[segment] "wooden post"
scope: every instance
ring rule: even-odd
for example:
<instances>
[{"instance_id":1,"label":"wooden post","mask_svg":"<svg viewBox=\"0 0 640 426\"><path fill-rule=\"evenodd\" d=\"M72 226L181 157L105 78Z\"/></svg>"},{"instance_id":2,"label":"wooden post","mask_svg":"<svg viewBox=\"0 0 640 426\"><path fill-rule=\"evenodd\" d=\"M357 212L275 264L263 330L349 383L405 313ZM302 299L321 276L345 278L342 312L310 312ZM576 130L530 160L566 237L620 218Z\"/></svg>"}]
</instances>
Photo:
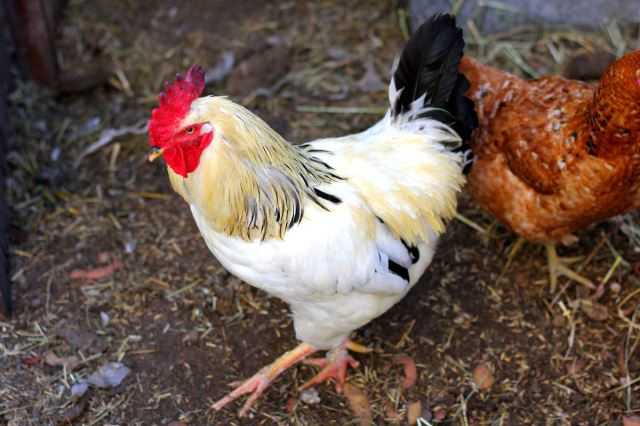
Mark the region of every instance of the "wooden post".
<instances>
[{"instance_id":1,"label":"wooden post","mask_svg":"<svg viewBox=\"0 0 640 426\"><path fill-rule=\"evenodd\" d=\"M7 102L9 83L9 54L7 46L9 40L5 40L5 32L0 30L0 293L6 313L10 315L12 311L12 304L11 283L9 277L9 211L6 199L6 195L5 180L7 176L7 165L6 158L8 131L8 109ZM0 28L6 28L6 22L2 13L0 13Z\"/></svg>"},{"instance_id":2,"label":"wooden post","mask_svg":"<svg viewBox=\"0 0 640 426\"><path fill-rule=\"evenodd\" d=\"M33 80L46 85L53 89L57 87L59 80L56 47L55 43L57 22L64 4L64 0L3 0L9 24L14 41L22 74Z\"/></svg>"}]
</instances>

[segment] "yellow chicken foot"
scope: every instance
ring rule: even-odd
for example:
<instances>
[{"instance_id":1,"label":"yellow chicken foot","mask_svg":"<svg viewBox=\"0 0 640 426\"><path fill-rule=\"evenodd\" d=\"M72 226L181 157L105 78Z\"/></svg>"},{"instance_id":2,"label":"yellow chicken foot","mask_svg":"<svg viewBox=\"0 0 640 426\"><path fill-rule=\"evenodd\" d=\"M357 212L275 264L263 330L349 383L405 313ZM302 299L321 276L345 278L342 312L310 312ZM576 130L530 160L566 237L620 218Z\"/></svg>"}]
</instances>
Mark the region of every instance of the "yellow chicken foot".
<instances>
[{"instance_id":1,"label":"yellow chicken foot","mask_svg":"<svg viewBox=\"0 0 640 426\"><path fill-rule=\"evenodd\" d=\"M235 389L224 397L213 404L212 408L217 411L221 409L229 403L241 396L247 394L251 394L239 412L239 417L244 417L256 401L270 384L282 373L287 369L301 361L311 354L318 350L310 345L302 342L300 345L284 354L271 364L265 367L253 376L245 381L240 383ZM234 382L232 386L237 385Z\"/></svg>"},{"instance_id":2,"label":"yellow chicken foot","mask_svg":"<svg viewBox=\"0 0 640 426\"><path fill-rule=\"evenodd\" d=\"M359 366L359 362L349 355L348 350L361 353L367 353L373 350L350 340L347 340L340 346L329 351L325 358L318 358L303 361L305 364L314 365L323 369L311 379L301 386L299 390L304 390L313 386L331 379L335 381L337 393L342 393L347 373L347 367L356 368Z\"/></svg>"},{"instance_id":3,"label":"yellow chicken foot","mask_svg":"<svg viewBox=\"0 0 640 426\"><path fill-rule=\"evenodd\" d=\"M558 256L556 251L555 244L551 243L545 243L545 247L547 252L548 263L551 291L554 294L557 287L558 276L564 276L591 289L596 289L595 285L588 279L580 275L568 267L566 266L567 260Z\"/></svg>"}]
</instances>

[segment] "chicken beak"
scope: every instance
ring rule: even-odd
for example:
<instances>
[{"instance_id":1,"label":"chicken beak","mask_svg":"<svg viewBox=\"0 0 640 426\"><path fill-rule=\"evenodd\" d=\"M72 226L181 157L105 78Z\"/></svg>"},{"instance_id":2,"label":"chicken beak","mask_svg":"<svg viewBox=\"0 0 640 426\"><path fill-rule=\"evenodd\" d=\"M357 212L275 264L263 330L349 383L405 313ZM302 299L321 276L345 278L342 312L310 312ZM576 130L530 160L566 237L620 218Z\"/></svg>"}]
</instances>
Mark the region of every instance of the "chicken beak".
<instances>
[{"instance_id":1,"label":"chicken beak","mask_svg":"<svg viewBox=\"0 0 640 426\"><path fill-rule=\"evenodd\" d=\"M148 155L148 160L149 162L153 162L155 160L159 157L162 156L165 148L153 148L152 152Z\"/></svg>"}]
</instances>

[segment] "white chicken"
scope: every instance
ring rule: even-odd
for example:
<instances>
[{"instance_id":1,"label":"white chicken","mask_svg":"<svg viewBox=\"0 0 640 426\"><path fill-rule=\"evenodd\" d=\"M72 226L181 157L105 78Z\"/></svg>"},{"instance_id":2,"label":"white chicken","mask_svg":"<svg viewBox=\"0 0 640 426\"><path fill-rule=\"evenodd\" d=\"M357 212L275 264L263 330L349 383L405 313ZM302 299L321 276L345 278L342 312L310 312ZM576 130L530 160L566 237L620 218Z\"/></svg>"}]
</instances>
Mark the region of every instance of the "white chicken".
<instances>
[{"instance_id":1,"label":"white chicken","mask_svg":"<svg viewBox=\"0 0 640 426\"><path fill-rule=\"evenodd\" d=\"M172 187L185 199L211 252L227 270L246 282L286 301L291 308L296 335L303 343L248 379L212 406L218 410L243 394L251 394L239 413L242 417L278 374L319 350L329 350L325 359L310 361L324 368L302 388L334 378L339 392L345 380L347 366L358 366L347 350L366 351L365 347L349 340L350 333L385 312L406 295L432 261L439 235L456 210L456 197L464 183L464 138L468 138L477 121L472 102L464 96L469 82L457 71L464 47L462 32L451 15L437 15L421 26L404 48L389 87L390 110L380 122L364 132L343 137L323 139L296 146L291 145L254 114L223 96L200 96L205 84L201 67L193 67L165 90L152 114L149 130L153 152L149 159L164 156Z\"/></svg>"}]
</instances>

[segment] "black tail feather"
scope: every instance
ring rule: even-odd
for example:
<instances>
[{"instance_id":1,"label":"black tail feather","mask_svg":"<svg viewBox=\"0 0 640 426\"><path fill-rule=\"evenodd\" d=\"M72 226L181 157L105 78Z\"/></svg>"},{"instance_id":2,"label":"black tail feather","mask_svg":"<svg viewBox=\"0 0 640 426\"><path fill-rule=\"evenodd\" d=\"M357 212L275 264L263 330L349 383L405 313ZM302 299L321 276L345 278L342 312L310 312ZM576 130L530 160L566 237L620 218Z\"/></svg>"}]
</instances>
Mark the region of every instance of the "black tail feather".
<instances>
[{"instance_id":1,"label":"black tail feather","mask_svg":"<svg viewBox=\"0 0 640 426\"><path fill-rule=\"evenodd\" d=\"M433 16L420 26L405 46L393 76L396 90L402 90L392 108L392 114L396 116L409 110L411 103L425 94L425 105L435 107L427 114L431 117L447 123L460 135L463 140L467 140L478 123L473 101L464 95L470 85L465 76L457 70L463 54L465 44L462 30L456 26L455 16L445 14L439 14Z\"/></svg>"}]
</instances>

